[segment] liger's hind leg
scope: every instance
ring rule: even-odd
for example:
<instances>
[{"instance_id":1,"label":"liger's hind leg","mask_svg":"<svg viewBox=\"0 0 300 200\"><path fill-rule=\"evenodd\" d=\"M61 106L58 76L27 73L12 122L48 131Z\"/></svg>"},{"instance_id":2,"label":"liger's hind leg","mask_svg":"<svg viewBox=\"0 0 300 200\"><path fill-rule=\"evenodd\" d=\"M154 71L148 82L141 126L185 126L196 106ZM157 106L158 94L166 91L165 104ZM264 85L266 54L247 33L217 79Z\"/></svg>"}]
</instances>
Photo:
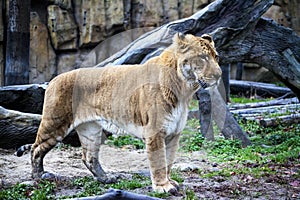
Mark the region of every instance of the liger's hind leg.
<instances>
[{"instance_id":1,"label":"liger's hind leg","mask_svg":"<svg viewBox=\"0 0 300 200\"><path fill-rule=\"evenodd\" d=\"M82 158L83 162L86 166L88 168L98 181L105 183L111 182L102 168L100 164L98 159L100 146L101 145L103 141L102 140L103 129L102 129L101 125L96 122L88 122L83 124L82 124L76 128L77 131L79 136L83 151L83 155Z\"/></svg>"},{"instance_id":2,"label":"liger's hind leg","mask_svg":"<svg viewBox=\"0 0 300 200\"><path fill-rule=\"evenodd\" d=\"M43 162L43 160L45 156L56 144L62 140L64 135L65 135L66 129L67 128L59 128L56 130L49 129L45 128L43 123L42 121L38 131L35 143L32 145L31 152L32 175L33 178L37 178L41 177L44 173Z\"/></svg>"}]
</instances>

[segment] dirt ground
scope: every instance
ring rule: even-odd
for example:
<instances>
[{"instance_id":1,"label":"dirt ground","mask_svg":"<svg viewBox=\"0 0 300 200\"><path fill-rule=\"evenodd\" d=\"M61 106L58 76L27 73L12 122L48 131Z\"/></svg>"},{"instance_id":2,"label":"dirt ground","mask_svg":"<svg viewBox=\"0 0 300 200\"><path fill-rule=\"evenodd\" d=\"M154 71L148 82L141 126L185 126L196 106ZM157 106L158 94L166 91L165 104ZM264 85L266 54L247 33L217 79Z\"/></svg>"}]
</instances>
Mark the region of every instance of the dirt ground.
<instances>
[{"instance_id":1,"label":"dirt ground","mask_svg":"<svg viewBox=\"0 0 300 200\"><path fill-rule=\"evenodd\" d=\"M175 168L179 168L185 180L181 186L181 191L188 189L193 190L199 199L270 199L274 200L279 199L300 199L300 189L298 180L293 180L294 182L287 181L281 176L254 178L244 175L234 175L227 177L215 176L211 178L200 178L197 173L199 168L203 171L217 171L225 167L217 164L208 162L204 152L194 152L192 153L178 153L178 157L174 166ZM103 167L106 172L119 173L141 172L149 175L148 165L145 150L133 150L129 148L116 148L105 145L101 149L101 162ZM81 148L71 148L56 148L47 154L44 165L46 171L57 173L64 176L71 177L77 177L92 176L81 161ZM27 154L21 157L15 157L12 150L8 150L0 149L0 189L13 184L32 180L30 176L31 167L30 164L30 155ZM60 190L60 195L71 195L81 191L66 190ZM184 195L180 197L170 197L167 199L185 199ZM143 189L139 189L138 192L143 192ZM144 192L150 189L147 187Z\"/></svg>"}]
</instances>

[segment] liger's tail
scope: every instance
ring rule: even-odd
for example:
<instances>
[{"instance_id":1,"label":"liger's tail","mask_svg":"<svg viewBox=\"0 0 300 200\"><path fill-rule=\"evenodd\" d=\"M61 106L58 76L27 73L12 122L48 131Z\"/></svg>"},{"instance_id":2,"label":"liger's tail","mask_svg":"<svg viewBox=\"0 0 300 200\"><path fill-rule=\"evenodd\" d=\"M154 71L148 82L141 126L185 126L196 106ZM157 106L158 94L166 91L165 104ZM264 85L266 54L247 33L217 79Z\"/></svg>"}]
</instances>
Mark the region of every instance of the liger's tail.
<instances>
[{"instance_id":1,"label":"liger's tail","mask_svg":"<svg viewBox=\"0 0 300 200\"><path fill-rule=\"evenodd\" d=\"M17 151L13 154L16 156L20 157L26 153L27 151L31 150L32 144L27 144L25 145L24 145L18 148Z\"/></svg>"}]
</instances>

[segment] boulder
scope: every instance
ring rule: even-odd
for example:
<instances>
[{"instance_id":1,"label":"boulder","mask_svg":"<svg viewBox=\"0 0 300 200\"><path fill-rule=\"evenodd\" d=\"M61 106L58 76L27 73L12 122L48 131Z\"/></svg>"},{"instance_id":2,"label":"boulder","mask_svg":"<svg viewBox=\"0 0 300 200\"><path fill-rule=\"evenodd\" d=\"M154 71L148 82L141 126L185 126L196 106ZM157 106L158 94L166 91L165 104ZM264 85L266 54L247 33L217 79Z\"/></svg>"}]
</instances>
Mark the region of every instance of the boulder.
<instances>
[{"instance_id":1,"label":"boulder","mask_svg":"<svg viewBox=\"0 0 300 200\"><path fill-rule=\"evenodd\" d=\"M77 25L73 16L73 13L67 10L65 10L56 5L49 5L47 9L48 13L48 20L47 24L53 46L56 50L72 50L77 49L77 37L78 33L77 29Z\"/></svg>"},{"instance_id":2,"label":"boulder","mask_svg":"<svg viewBox=\"0 0 300 200\"><path fill-rule=\"evenodd\" d=\"M47 81L50 81L53 77L57 75L56 64L56 55L53 48L51 44L51 40L49 36L47 26L41 22L40 18L37 12L31 12L30 33L30 61L29 59L30 67L30 82L39 83Z\"/></svg>"}]
</instances>

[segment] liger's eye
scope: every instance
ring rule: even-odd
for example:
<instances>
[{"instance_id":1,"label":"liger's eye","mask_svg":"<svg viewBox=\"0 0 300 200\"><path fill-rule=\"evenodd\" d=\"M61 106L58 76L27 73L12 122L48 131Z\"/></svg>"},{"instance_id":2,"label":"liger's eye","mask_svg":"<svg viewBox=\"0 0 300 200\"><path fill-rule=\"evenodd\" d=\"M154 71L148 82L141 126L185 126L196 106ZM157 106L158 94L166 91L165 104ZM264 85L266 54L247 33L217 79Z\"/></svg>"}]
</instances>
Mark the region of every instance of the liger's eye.
<instances>
[{"instance_id":1,"label":"liger's eye","mask_svg":"<svg viewBox=\"0 0 300 200\"><path fill-rule=\"evenodd\" d=\"M215 58L218 63L219 61L219 56L217 55L216 54Z\"/></svg>"}]
</instances>

